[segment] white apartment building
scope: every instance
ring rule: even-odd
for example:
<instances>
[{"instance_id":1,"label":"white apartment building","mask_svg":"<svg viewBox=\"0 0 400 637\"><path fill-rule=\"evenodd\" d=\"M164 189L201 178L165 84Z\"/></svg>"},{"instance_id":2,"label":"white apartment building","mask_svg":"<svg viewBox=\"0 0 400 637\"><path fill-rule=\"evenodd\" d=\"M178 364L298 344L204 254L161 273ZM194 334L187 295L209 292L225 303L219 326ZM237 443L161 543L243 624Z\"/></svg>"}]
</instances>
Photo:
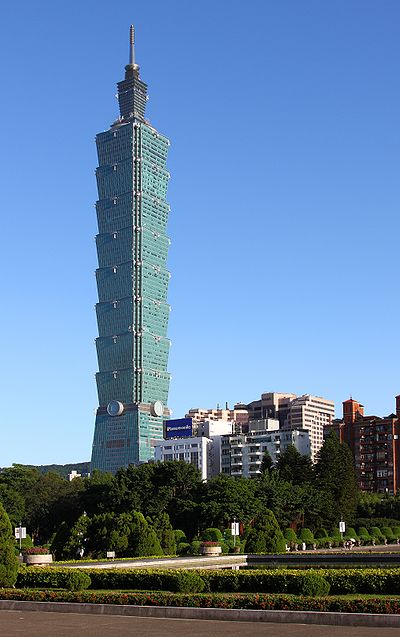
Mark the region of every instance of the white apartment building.
<instances>
[{"instance_id":1,"label":"white apartment building","mask_svg":"<svg viewBox=\"0 0 400 637\"><path fill-rule=\"evenodd\" d=\"M266 450L270 454L273 464L277 462L281 453L286 450L289 445L293 445L303 455L311 456L309 430L285 430L279 429L279 421L275 419L264 419L250 422L252 430L245 434L235 434L233 430L233 423L207 421L198 425L202 435L170 439L156 442L154 448L156 461L164 462L176 460L192 464L200 470L202 479L206 480L221 473L234 476L253 477L260 474L260 469L263 456Z\"/></svg>"},{"instance_id":2,"label":"white apartment building","mask_svg":"<svg viewBox=\"0 0 400 637\"><path fill-rule=\"evenodd\" d=\"M178 438L160 441L156 442L154 448L154 455L155 461L166 462L168 461L179 460L193 465L200 470L202 479L206 480L212 476L220 472L218 465L214 467L213 458L213 453L214 441L204 436L198 436L187 438Z\"/></svg>"},{"instance_id":3,"label":"white apartment building","mask_svg":"<svg viewBox=\"0 0 400 637\"><path fill-rule=\"evenodd\" d=\"M264 431L253 431L249 433L222 437L221 442L221 472L236 477L255 477L261 473L260 469L265 450L269 453L274 464L278 461L280 455L289 445L293 445L301 454L310 456L310 445L309 430L281 430L272 428Z\"/></svg>"},{"instance_id":4,"label":"white apartment building","mask_svg":"<svg viewBox=\"0 0 400 637\"><path fill-rule=\"evenodd\" d=\"M292 430L303 429L308 430L310 436L311 456L312 462L315 462L317 454L323 443L324 427L330 425L334 418L334 402L321 397L306 394L296 398L291 401L284 426Z\"/></svg>"}]
</instances>

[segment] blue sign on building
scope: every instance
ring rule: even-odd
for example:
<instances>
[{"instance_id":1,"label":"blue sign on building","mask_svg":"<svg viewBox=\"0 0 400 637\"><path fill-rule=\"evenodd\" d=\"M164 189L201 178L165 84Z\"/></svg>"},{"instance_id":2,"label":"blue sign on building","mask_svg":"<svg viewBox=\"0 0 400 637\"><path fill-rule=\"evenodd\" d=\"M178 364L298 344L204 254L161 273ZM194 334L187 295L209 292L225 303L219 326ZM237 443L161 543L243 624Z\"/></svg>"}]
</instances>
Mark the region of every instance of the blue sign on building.
<instances>
[{"instance_id":1,"label":"blue sign on building","mask_svg":"<svg viewBox=\"0 0 400 637\"><path fill-rule=\"evenodd\" d=\"M175 419L169 420L164 422L165 428L165 439L176 438L187 438L192 436L193 429L192 428L192 418L182 418L180 419Z\"/></svg>"}]
</instances>

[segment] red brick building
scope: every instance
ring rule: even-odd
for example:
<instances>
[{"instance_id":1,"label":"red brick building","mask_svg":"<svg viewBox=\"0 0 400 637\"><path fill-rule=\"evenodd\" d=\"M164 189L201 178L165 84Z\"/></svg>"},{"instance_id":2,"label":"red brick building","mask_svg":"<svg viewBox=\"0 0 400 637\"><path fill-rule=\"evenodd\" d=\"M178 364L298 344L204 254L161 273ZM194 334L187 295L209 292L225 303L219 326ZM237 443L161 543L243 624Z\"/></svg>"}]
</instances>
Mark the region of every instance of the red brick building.
<instances>
[{"instance_id":1,"label":"red brick building","mask_svg":"<svg viewBox=\"0 0 400 637\"><path fill-rule=\"evenodd\" d=\"M326 431L335 430L341 442L346 442L353 452L357 477L360 489L364 491L394 494L400 489L400 396L396 396L396 412L386 417L370 416L364 415L364 406L351 398L343 402L343 419L334 421L331 426L327 427Z\"/></svg>"}]
</instances>

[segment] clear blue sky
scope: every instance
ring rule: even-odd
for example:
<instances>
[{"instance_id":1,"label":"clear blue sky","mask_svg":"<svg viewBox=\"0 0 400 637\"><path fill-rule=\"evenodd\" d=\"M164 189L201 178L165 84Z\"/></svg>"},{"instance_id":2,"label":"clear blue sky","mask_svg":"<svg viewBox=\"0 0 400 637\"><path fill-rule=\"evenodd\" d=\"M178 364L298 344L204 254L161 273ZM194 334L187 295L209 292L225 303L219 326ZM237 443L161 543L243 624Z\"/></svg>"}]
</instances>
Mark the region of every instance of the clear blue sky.
<instances>
[{"instance_id":1,"label":"clear blue sky","mask_svg":"<svg viewBox=\"0 0 400 637\"><path fill-rule=\"evenodd\" d=\"M365 404L367 413L384 415L394 410L394 395L400 392L399 364L400 98L400 3L396 0L258 0L107 2L100 0L22 2L3 5L0 44L2 65L1 134L1 366L0 467L16 462L40 464L90 460L97 397L95 386L95 278L95 134L107 128L117 115L116 86L127 62L129 24L137 26L137 55L142 77L149 85L148 115L153 125L170 137L170 233L171 306L170 405L177 418L191 407L255 400L263 390L318 394L335 400L337 415L349 394Z\"/></svg>"}]
</instances>

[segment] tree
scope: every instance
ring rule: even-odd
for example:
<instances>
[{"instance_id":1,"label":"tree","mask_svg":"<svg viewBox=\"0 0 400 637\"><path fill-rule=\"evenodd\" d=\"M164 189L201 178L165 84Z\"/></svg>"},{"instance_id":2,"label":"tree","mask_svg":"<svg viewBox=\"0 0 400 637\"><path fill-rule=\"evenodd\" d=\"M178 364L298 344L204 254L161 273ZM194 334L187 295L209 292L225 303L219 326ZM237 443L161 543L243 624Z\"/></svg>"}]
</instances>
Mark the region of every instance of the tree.
<instances>
[{"instance_id":1,"label":"tree","mask_svg":"<svg viewBox=\"0 0 400 637\"><path fill-rule=\"evenodd\" d=\"M87 538L89 523L90 521L87 515L81 515L76 522L71 530L69 538L64 546L63 552L63 556L69 559L76 559L85 553Z\"/></svg>"},{"instance_id":2,"label":"tree","mask_svg":"<svg viewBox=\"0 0 400 637\"><path fill-rule=\"evenodd\" d=\"M132 516L133 520L129 542L130 555L137 556L150 556L163 555L163 552L155 531L152 526L148 524L142 513L137 512L133 512Z\"/></svg>"},{"instance_id":3,"label":"tree","mask_svg":"<svg viewBox=\"0 0 400 637\"><path fill-rule=\"evenodd\" d=\"M180 461L170 461L172 462L144 464L139 466L130 465L127 469L121 469L117 472L115 487L113 494L114 510L122 512L140 511L145 516L155 517L164 512L168 513L173 528L181 527L189 533L189 528L193 523L196 507L197 492L202 483L200 473L193 465Z\"/></svg>"},{"instance_id":4,"label":"tree","mask_svg":"<svg viewBox=\"0 0 400 637\"><path fill-rule=\"evenodd\" d=\"M266 448L265 450L262 459L261 463L260 468L261 473L269 472L273 469L274 465L272 458L270 454Z\"/></svg>"},{"instance_id":5,"label":"tree","mask_svg":"<svg viewBox=\"0 0 400 637\"><path fill-rule=\"evenodd\" d=\"M83 480L83 488L79 498L79 510L81 514L85 511L90 516L99 513L115 510L117 505L116 492L115 494L116 480L111 473L94 470L89 478L79 479L77 478L72 481L73 483L77 480Z\"/></svg>"},{"instance_id":6,"label":"tree","mask_svg":"<svg viewBox=\"0 0 400 637\"><path fill-rule=\"evenodd\" d=\"M281 553L286 551L286 543L277 521L272 511L268 509L266 509L257 515L253 522L252 527L248 533L245 545L245 551L248 553Z\"/></svg>"},{"instance_id":7,"label":"tree","mask_svg":"<svg viewBox=\"0 0 400 637\"><path fill-rule=\"evenodd\" d=\"M155 531L160 542L162 548L165 555L176 555L176 544L174 531L169 518L168 514L165 512L161 512L159 516L150 519L150 523L151 523Z\"/></svg>"},{"instance_id":8,"label":"tree","mask_svg":"<svg viewBox=\"0 0 400 637\"><path fill-rule=\"evenodd\" d=\"M342 516L348 524L353 522L359 495L352 454L349 447L345 443L340 443L336 434L332 431L325 440L318 454L315 470L316 480L316 486L325 493L326 509L326 526L337 525Z\"/></svg>"},{"instance_id":9,"label":"tree","mask_svg":"<svg viewBox=\"0 0 400 637\"><path fill-rule=\"evenodd\" d=\"M313 480L313 467L310 457L299 453L295 446L291 444L286 449L281 455L277 463L277 468L282 479L290 482L293 484L301 485L307 483L311 483Z\"/></svg>"},{"instance_id":10,"label":"tree","mask_svg":"<svg viewBox=\"0 0 400 637\"><path fill-rule=\"evenodd\" d=\"M19 564L15 552L15 540L10 521L4 507L0 503L0 587L12 587L16 582Z\"/></svg>"},{"instance_id":11,"label":"tree","mask_svg":"<svg viewBox=\"0 0 400 637\"><path fill-rule=\"evenodd\" d=\"M25 499L17 490L7 484L0 482L0 500L9 517L12 527L19 526L20 522L24 520L25 516Z\"/></svg>"},{"instance_id":12,"label":"tree","mask_svg":"<svg viewBox=\"0 0 400 637\"><path fill-rule=\"evenodd\" d=\"M257 498L257 481L244 478L235 478L222 474L220 474L202 485L200 492L199 513L199 524L202 529L209 527L216 527L222 530L226 528L231 521L235 518L242 522L246 522L252 519L262 507L261 501Z\"/></svg>"}]
</instances>

